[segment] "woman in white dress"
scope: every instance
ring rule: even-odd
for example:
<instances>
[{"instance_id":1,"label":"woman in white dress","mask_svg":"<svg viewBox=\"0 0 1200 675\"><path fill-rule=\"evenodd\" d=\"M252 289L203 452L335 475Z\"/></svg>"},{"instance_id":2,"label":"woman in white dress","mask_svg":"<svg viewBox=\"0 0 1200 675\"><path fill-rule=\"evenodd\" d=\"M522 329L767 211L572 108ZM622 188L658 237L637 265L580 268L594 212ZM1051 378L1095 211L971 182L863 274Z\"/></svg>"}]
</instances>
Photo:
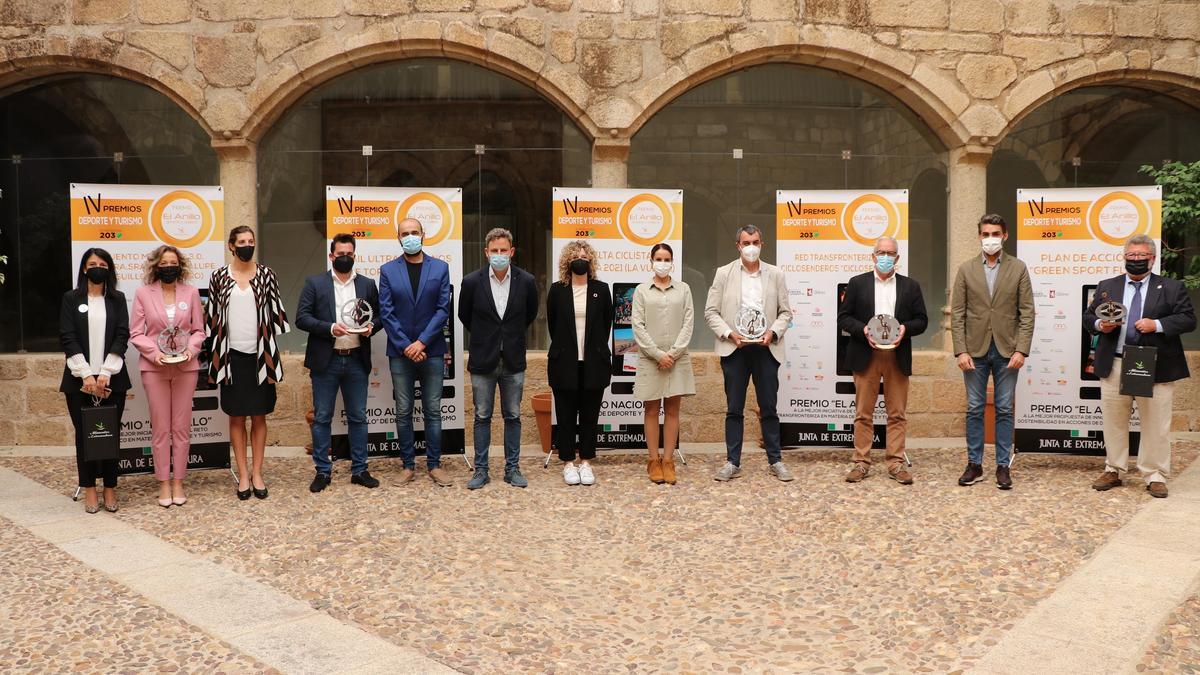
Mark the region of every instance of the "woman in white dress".
<instances>
[{"instance_id":1,"label":"woman in white dress","mask_svg":"<svg viewBox=\"0 0 1200 675\"><path fill-rule=\"evenodd\" d=\"M633 295L632 324L639 355L634 390L635 397L643 402L645 432L649 455L648 472L651 482L675 484L676 478L673 455L679 439L680 411L683 397L695 395L694 376L688 351L694 324L694 311L691 291L687 283L673 279L673 251L668 244L659 243L652 248L650 253L654 275L653 281L640 284ZM659 455L659 409L665 409L662 436L663 454Z\"/></svg>"}]
</instances>

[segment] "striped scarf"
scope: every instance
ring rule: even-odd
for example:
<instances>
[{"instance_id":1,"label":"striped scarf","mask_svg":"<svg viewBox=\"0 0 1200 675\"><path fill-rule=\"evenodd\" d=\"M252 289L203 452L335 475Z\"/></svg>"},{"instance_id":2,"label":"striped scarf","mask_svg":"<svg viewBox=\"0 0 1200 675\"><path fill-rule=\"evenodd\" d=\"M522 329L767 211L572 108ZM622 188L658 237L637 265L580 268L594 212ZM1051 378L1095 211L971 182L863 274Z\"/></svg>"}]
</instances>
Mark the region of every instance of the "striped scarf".
<instances>
[{"instance_id":1,"label":"striped scarf","mask_svg":"<svg viewBox=\"0 0 1200 675\"><path fill-rule=\"evenodd\" d=\"M256 360L257 381L260 385L265 381L273 384L283 380L282 363L275 336L288 332L290 328L281 300L276 276L272 269L259 264L250 285L255 297L257 325ZM209 335L213 340L209 380L214 383L231 384L232 380L229 358L228 319L230 296L237 283L229 272L229 266L224 266L212 273L209 284L210 297L206 307L206 320Z\"/></svg>"}]
</instances>

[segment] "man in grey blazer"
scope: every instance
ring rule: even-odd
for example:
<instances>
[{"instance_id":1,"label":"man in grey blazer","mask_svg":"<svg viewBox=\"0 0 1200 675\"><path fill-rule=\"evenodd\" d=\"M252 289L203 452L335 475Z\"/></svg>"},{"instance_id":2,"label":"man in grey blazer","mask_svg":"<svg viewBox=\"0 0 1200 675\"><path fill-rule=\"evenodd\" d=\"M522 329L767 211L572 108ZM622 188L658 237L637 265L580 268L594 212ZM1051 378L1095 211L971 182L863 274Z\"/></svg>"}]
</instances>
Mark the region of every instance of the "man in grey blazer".
<instances>
[{"instance_id":1,"label":"man in grey blazer","mask_svg":"<svg viewBox=\"0 0 1200 675\"><path fill-rule=\"evenodd\" d=\"M968 465L958 482L964 487L983 480L984 419L989 374L994 382L996 474L996 485L1004 491L1012 488L1010 467L1014 425L1014 396L1019 372L1030 352L1034 329L1035 311L1031 281L1026 265L1020 259L1003 254L1002 243L1008 238L1007 225L1000 215L990 214L982 217L977 226L982 252L964 262L958 269L953 286L950 318L954 351L958 367L963 371L967 395L966 436L968 451Z\"/></svg>"},{"instance_id":2,"label":"man in grey blazer","mask_svg":"<svg viewBox=\"0 0 1200 675\"><path fill-rule=\"evenodd\" d=\"M752 224L737 229L736 237L739 259L718 269L708 293L705 311L706 321L717 337L715 350L720 357L727 401L725 432L728 462L714 475L716 481L727 481L741 476L740 462L744 431L744 410L748 383L753 380L760 412L761 427L771 473L783 482L791 481L794 477L781 460L781 439L777 405L779 365L785 360L783 337L792 317L785 277L780 269L759 259L762 243L762 232ZM743 308L758 309L764 314L768 329L760 339L748 339L737 331L737 317Z\"/></svg>"}]
</instances>

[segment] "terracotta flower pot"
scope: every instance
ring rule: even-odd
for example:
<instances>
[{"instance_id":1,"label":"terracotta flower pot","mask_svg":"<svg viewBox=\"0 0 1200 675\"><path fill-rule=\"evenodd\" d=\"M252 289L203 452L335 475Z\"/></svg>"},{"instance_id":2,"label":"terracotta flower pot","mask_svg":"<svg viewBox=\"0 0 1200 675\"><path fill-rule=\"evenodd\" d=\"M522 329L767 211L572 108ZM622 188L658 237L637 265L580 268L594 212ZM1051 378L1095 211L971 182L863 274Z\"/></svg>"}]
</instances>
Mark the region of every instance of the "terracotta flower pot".
<instances>
[{"instance_id":1,"label":"terracotta flower pot","mask_svg":"<svg viewBox=\"0 0 1200 675\"><path fill-rule=\"evenodd\" d=\"M531 399L536 420L543 452L547 454L552 451L552 422L551 418L552 400L552 394L547 392L533 394Z\"/></svg>"}]
</instances>

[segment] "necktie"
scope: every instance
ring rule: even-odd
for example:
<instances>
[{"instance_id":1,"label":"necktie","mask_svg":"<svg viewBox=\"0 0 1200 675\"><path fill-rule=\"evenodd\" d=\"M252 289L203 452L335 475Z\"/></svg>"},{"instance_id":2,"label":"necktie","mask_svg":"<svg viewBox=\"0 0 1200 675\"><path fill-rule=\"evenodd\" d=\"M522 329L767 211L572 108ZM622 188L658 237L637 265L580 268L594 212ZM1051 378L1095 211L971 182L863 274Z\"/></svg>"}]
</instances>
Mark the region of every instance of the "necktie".
<instances>
[{"instance_id":1,"label":"necktie","mask_svg":"<svg viewBox=\"0 0 1200 675\"><path fill-rule=\"evenodd\" d=\"M1127 325L1125 341L1126 344L1137 344L1141 336L1134 325L1142 318L1142 309L1143 301L1141 291L1142 280L1132 282L1135 289L1126 321Z\"/></svg>"}]
</instances>

